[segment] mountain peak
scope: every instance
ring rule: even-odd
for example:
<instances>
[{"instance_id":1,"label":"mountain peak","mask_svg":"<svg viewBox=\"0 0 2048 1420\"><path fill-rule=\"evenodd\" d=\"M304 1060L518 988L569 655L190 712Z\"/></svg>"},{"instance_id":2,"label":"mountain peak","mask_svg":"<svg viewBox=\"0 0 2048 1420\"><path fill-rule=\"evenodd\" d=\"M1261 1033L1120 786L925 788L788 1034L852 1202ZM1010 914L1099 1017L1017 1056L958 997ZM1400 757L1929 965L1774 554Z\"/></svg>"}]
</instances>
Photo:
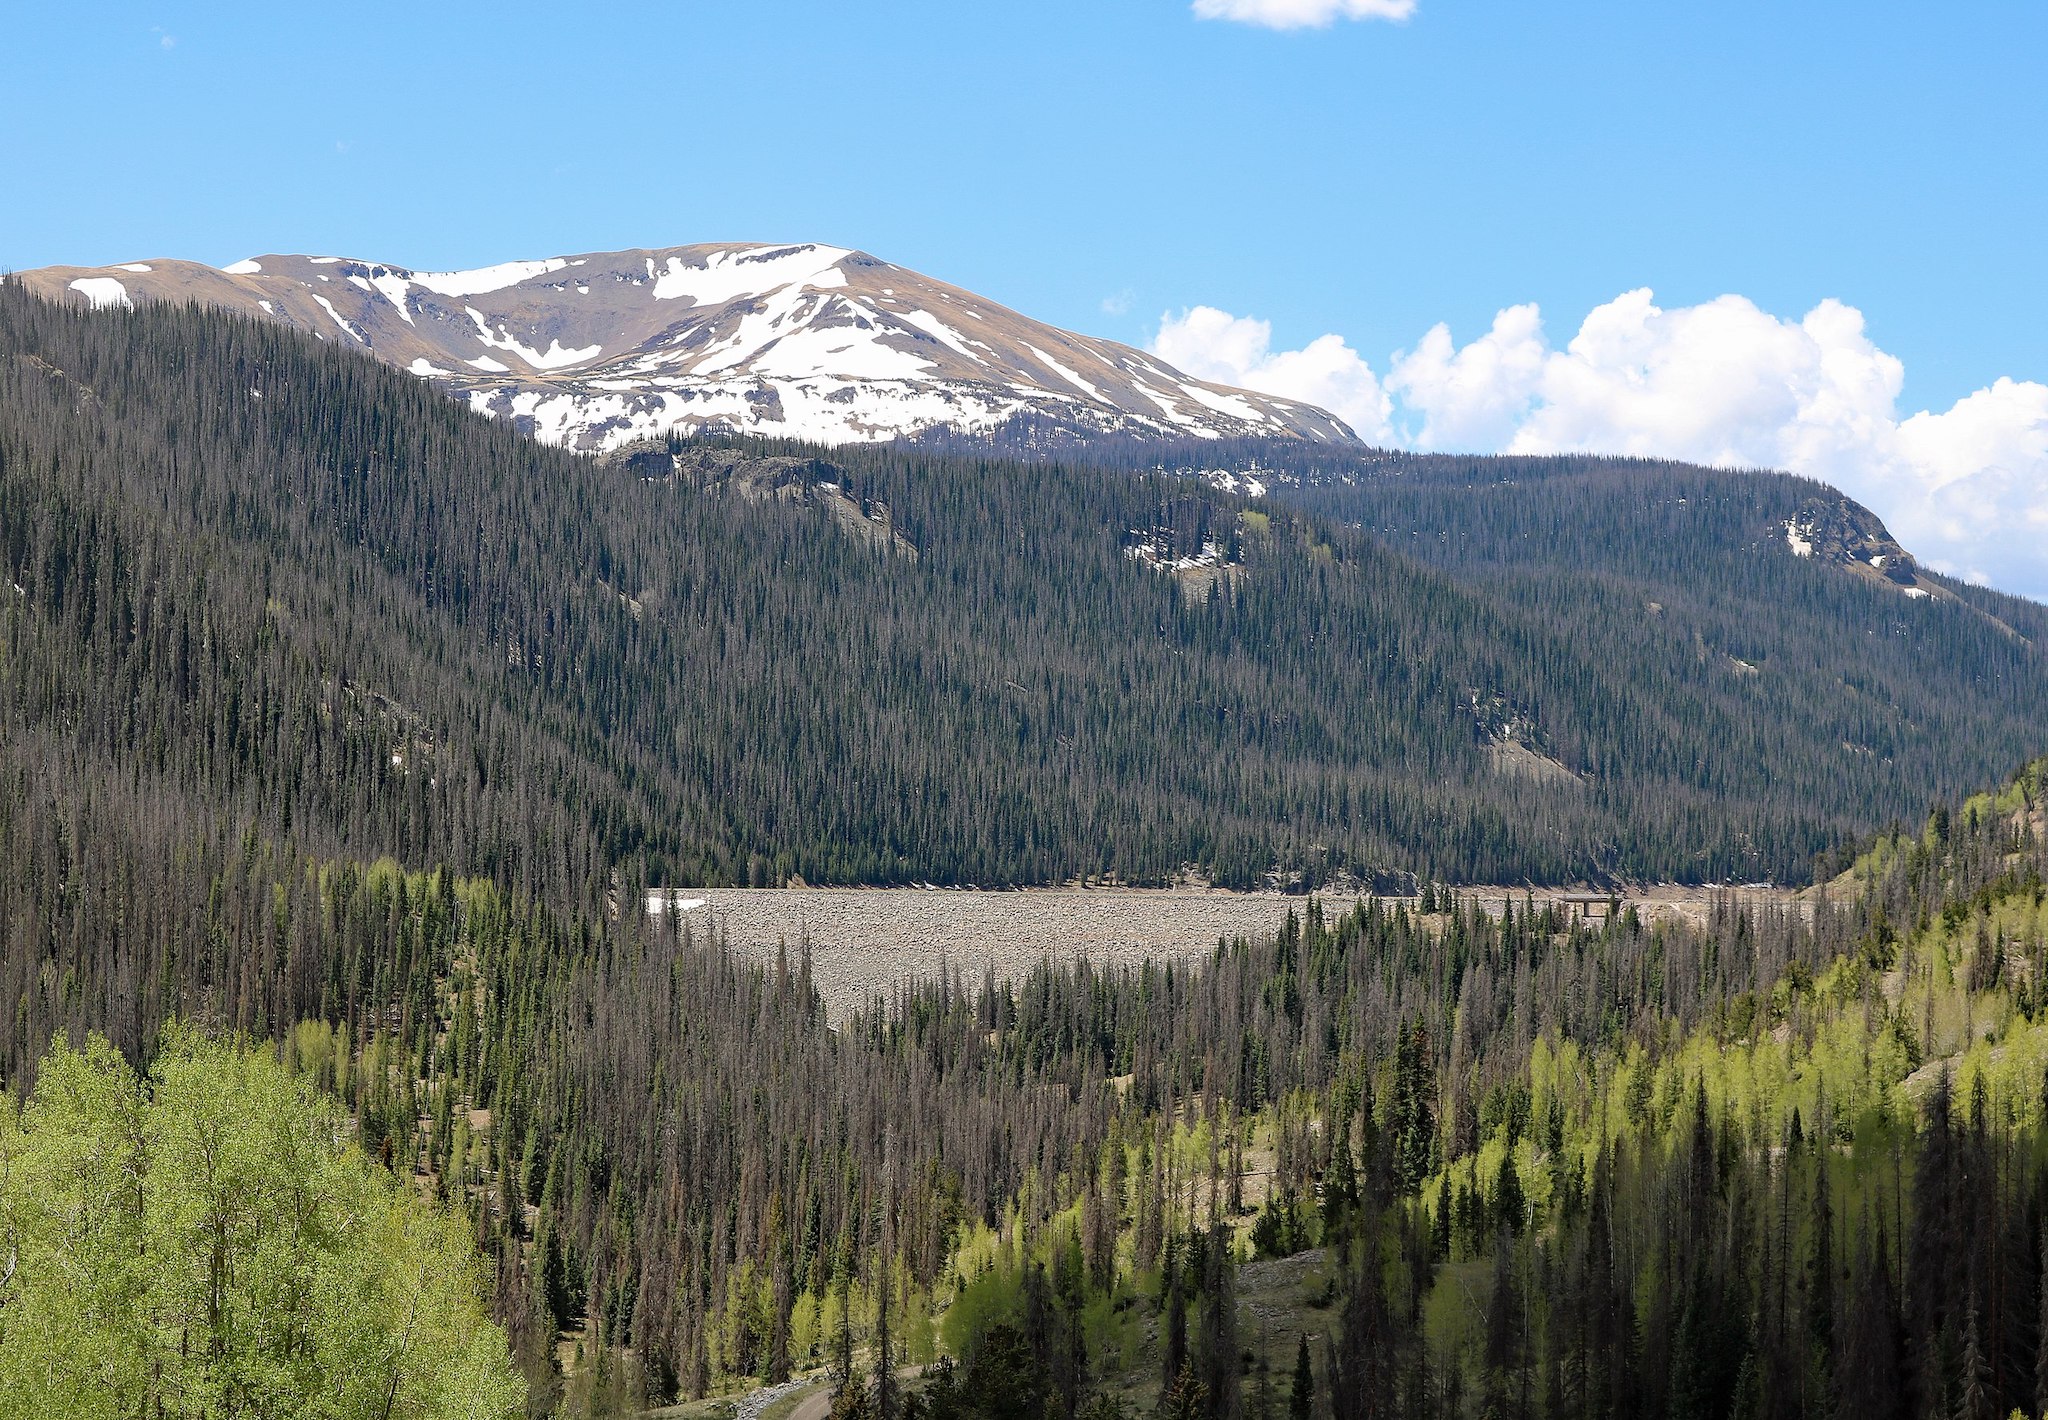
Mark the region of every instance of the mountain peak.
<instances>
[{"instance_id":1,"label":"mountain peak","mask_svg":"<svg viewBox=\"0 0 2048 1420\"><path fill-rule=\"evenodd\" d=\"M125 306L144 299L195 300L295 326L360 348L550 442L601 451L673 431L753 433L839 444L944 435L1059 446L1095 436L1206 438L1262 436L1348 444L1355 436L1337 417L1308 404L1197 381L1137 348L1056 329L978 296L854 249L818 244L715 243L512 261L468 271L426 272L360 258L267 254L218 269L186 261L138 262L103 268L49 267L14 278L46 296Z\"/></svg>"}]
</instances>

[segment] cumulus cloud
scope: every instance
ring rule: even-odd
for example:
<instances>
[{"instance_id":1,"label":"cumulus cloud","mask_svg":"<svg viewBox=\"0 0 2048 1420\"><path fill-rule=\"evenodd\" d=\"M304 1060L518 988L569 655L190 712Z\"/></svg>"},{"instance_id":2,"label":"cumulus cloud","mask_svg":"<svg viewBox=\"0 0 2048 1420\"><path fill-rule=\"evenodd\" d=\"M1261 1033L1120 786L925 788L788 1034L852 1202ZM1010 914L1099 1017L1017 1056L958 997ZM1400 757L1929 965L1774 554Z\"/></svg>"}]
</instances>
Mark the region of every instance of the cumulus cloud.
<instances>
[{"instance_id":1,"label":"cumulus cloud","mask_svg":"<svg viewBox=\"0 0 2048 1420\"><path fill-rule=\"evenodd\" d=\"M1897 492L1903 507L1892 516L1910 548L1916 535L1942 569L2048 600L2048 385L2003 378L1963 398L1944 413L1919 412L1900 424L1897 439L1902 462L1912 475Z\"/></svg>"},{"instance_id":2,"label":"cumulus cloud","mask_svg":"<svg viewBox=\"0 0 2048 1420\"><path fill-rule=\"evenodd\" d=\"M1670 312L1656 307L1652 292L1641 288L1591 311L1565 350L1545 353L1532 404L1506 448L1513 452L1589 450L1681 458L1702 463L1813 467L1868 453L1892 426L1892 407L1903 381L1903 366L1868 342L1860 313L1835 301L1822 302L1801 323L1782 320L1733 295Z\"/></svg>"},{"instance_id":3,"label":"cumulus cloud","mask_svg":"<svg viewBox=\"0 0 2048 1420\"><path fill-rule=\"evenodd\" d=\"M1370 364L1336 334L1324 334L1297 351L1272 351L1270 323L1255 318L1238 317L1212 307L1198 306L1177 314L1164 314L1150 351L1182 371L1203 380L1305 401L1337 414L1364 439L1381 442L1389 437L1390 402Z\"/></svg>"},{"instance_id":4,"label":"cumulus cloud","mask_svg":"<svg viewBox=\"0 0 2048 1420\"><path fill-rule=\"evenodd\" d=\"M1205 377L1323 403L1298 378L1274 379L1302 364L1349 371L1351 394L1379 417L1353 421L1361 434L1418 448L1517 453L1580 451L1784 469L1828 482L1877 511L1906 546L1940 570L2048 599L2048 385L2004 378L1940 411L1900 412L1904 364L1870 340L1861 312L1836 300L1823 301L1797 321L1775 315L1736 295L1667 311L1644 289L1626 293L1590 312L1562 350L1551 347L1534 304L1503 309L1486 332L1461 348L1442 324L1393 357L1383 386L1337 336L1324 336L1298 352L1272 352L1266 323L1201 307L1163 325L1155 350L1165 358L1206 359Z\"/></svg>"},{"instance_id":5,"label":"cumulus cloud","mask_svg":"<svg viewBox=\"0 0 2048 1420\"><path fill-rule=\"evenodd\" d=\"M1511 438L1539 384L1547 351L1538 307L1530 303L1499 311L1488 334L1457 350L1447 325L1439 323L1426 334L1414 350L1395 353L1386 385L1411 413L1421 415L1421 423L1404 431L1402 441L1420 449L1494 449Z\"/></svg>"},{"instance_id":6,"label":"cumulus cloud","mask_svg":"<svg viewBox=\"0 0 2048 1420\"><path fill-rule=\"evenodd\" d=\"M1410 18L1416 7L1416 0L1194 0L1192 11L1198 18L1234 21L1279 30L1326 27L1338 19L1378 19L1398 21Z\"/></svg>"}]
</instances>

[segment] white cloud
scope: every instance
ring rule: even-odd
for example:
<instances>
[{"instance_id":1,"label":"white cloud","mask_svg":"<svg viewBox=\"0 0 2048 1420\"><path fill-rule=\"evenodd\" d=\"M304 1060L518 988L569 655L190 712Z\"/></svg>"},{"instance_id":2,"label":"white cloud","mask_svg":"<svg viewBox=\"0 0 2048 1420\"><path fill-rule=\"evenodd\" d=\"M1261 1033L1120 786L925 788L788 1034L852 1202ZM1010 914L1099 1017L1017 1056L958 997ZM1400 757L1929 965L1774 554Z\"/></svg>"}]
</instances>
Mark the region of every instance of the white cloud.
<instances>
[{"instance_id":1,"label":"white cloud","mask_svg":"<svg viewBox=\"0 0 2048 1420\"><path fill-rule=\"evenodd\" d=\"M1823 301L1797 322L1770 315L1741 297L1725 296L1698 306L1662 310L1644 289L1626 294L1590 313L1565 351L1548 353L1530 411L1503 447L1507 452L1596 451L1671 457L1706 463L1781 468L1827 481L1878 512L1904 544L1933 567L2040 596L2048 593L2048 386L2004 379L1959 401L1946 412L1899 415L1904 364L1869 340L1860 311L1834 300Z\"/></svg>"},{"instance_id":2,"label":"white cloud","mask_svg":"<svg viewBox=\"0 0 2048 1420\"><path fill-rule=\"evenodd\" d=\"M1102 311L1106 314L1118 317L1128 314L1135 304L1136 294L1132 289L1126 287L1104 297L1100 303Z\"/></svg>"},{"instance_id":3,"label":"white cloud","mask_svg":"<svg viewBox=\"0 0 2048 1420\"><path fill-rule=\"evenodd\" d=\"M1439 323L1426 334L1413 351L1395 352L1386 385L1409 411L1423 415L1422 425L1404 432L1403 441L1422 449L1498 448L1511 437L1539 382L1547 349L1538 308L1528 303L1499 311L1487 335L1457 350L1447 325Z\"/></svg>"},{"instance_id":4,"label":"white cloud","mask_svg":"<svg viewBox=\"0 0 2048 1420\"><path fill-rule=\"evenodd\" d=\"M1390 402L1371 366L1336 334L1322 335L1300 350L1272 352L1270 323L1259 319L1235 316L1209 306L1197 306L1178 315L1164 314L1150 351L1184 372L1204 380L1306 401L1338 415L1366 441L1383 441L1389 437Z\"/></svg>"},{"instance_id":5,"label":"white cloud","mask_svg":"<svg viewBox=\"0 0 2048 1420\"><path fill-rule=\"evenodd\" d=\"M1327 26L1337 19L1378 19L1400 21L1412 16L1417 0L1194 0L1192 11L1199 18L1241 22L1278 30Z\"/></svg>"},{"instance_id":6,"label":"white cloud","mask_svg":"<svg viewBox=\"0 0 2048 1420\"><path fill-rule=\"evenodd\" d=\"M1531 407L1505 448L1514 452L1589 450L1681 458L1696 462L1794 467L1802 472L1870 449L1892 427L1892 407L1903 381L1903 366L1867 341L1860 313L1830 300L1796 323L1771 316L1741 297L1724 296L1698 306L1662 311L1645 288L1627 293L1591 311L1564 352L1546 352Z\"/></svg>"},{"instance_id":7,"label":"white cloud","mask_svg":"<svg viewBox=\"0 0 2048 1420\"><path fill-rule=\"evenodd\" d=\"M1901 508L1888 516L1910 548L1915 537L1941 569L2048 600L2048 385L2002 379L1963 398L1942 414L1919 412L1899 425L1897 441L1904 466L1917 476L1897 492Z\"/></svg>"},{"instance_id":8,"label":"white cloud","mask_svg":"<svg viewBox=\"0 0 2048 1420\"><path fill-rule=\"evenodd\" d=\"M1205 377L1343 408L1312 393L1294 372L1303 364L1349 370L1355 407L1381 411L1378 420L1351 416L1362 437L1392 439L1417 448L1522 453L1581 451L1784 469L1828 482L1875 510L1907 547L1935 568L2048 600L2048 384L2001 379L1941 410L1900 414L1904 365L1869 339L1861 312L1836 300L1822 301L1798 321L1779 317L1736 295L1667 311L1646 288L1626 293L1590 312L1563 350L1550 347L1534 304L1503 309L1485 334L1460 348L1442 324L1392 359L1383 390L1363 360L1331 334L1296 352L1271 352L1267 323L1201 307L1163 325L1154 350L1179 364L1175 352L1206 362ZM1313 355L1334 348L1349 359L1342 367Z\"/></svg>"}]
</instances>

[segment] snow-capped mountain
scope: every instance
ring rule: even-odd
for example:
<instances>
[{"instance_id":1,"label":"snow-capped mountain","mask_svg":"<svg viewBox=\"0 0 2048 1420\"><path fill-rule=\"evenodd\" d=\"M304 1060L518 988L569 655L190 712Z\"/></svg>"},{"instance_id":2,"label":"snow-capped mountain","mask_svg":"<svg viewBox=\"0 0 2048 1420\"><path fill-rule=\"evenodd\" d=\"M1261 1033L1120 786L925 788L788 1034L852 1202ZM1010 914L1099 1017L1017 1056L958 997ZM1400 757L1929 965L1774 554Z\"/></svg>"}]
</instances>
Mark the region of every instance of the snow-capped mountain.
<instances>
[{"instance_id":1,"label":"snow-capped mountain","mask_svg":"<svg viewBox=\"0 0 2048 1420\"><path fill-rule=\"evenodd\" d=\"M836 443L948 434L1054 444L1101 434L1184 437L1276 436L1349 443L1354 435L1337 417L1311 405L1197 381L1132 347L1058 330L967 292L859 252L831 246L714 244L518 261L466 272L425 272L349 258L266 255L221 268L163 259L104 268L49 267L14 277L45 295L119 306L146 300L193 300L268 318L361 348L551 442L600 451L671 430L748 432Z\"/></svg>"}]
</instances>

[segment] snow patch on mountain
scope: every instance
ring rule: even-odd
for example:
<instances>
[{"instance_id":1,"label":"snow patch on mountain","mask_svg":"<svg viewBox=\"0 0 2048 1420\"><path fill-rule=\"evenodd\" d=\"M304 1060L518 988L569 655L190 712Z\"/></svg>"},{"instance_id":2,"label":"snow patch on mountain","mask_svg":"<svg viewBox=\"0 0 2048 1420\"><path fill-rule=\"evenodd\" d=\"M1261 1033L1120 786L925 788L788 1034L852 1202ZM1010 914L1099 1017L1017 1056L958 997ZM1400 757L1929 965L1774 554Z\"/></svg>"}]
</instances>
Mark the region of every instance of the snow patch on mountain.
<instances>
[{"instance_id":1,"label":"snow patch on mountain","mask_svg":"<svg viewBox=\"0 0 2048 1420\"><path fill-rule=\"evenodd\" d=\"M324 335L339 327L357 347L543 439L594 452L674 431L758 433L834 443L928 437L963 437L1044 447L1096 437L1279 436L1349 443L1353 434L1339 419L1311 406L1200 381L1130 347L1058 330L970 293L847 248L818 244L719 244L506 262L469 271L427 272L349 258L266 255L221 268L165 261L122 275L57 267L17 278L54 296L69 290L99 305L158 298L226 306Z\"/></svg>"},{"instance_id":2,"label":"snow patch on mountain","mask_svg":"<svg viewBox=\"0 0 2048 1420\"><path fill-rule=\"evenodd\" d=\"M457 297L486 294L504 289L562 269L569 264L563 257L543 260L514 261L468 271L410 274L410 281L442 295Z\"/></svg>"},{"instance_id":3,"label":"snow patch on mountain","mask_svg":"<svg viewBox=\"0 0 2048 1420\"><path fill-rule=\"evenodd\" d=\"M362 332L339 313L330 300L322 295L314 294L313 298L334 322L338 326L360 344L369 344Z\"/></svg>"},{"instance_id":4,"label":"snow patch on mountain","mask_svg":"<svg viewBox=\"0 0 2048 1420\"><path fill-rule=\"evenodd\" d=\"M119 279L110 277L86 277L72 280L68 284L68 289L83 294L95 309L115 306L132 309L133 305L125 286Z\"/></svg>"},{"instance_id":5,"label":"snow patch on mountain","mask_svg":"<svg viewBox=\"0 0 2048 1420\"><path fill-rule=\"evenodd\" d=\"M600 344L578 349L564 349L558 340L551 341L547 351L538 351L527 346L501 328L493 327L484 315L473 306L467 306L464 311L476 326L478 341L488 348L503 350L518 356L532 369L546 371L589 362L603 352Z\"/></svg>"},{"instance_id":6,"label":"snow patch on mountain","mask_svg":"<svg viewBox=\"0 0 2048 1420\"><path fill-rule=\"evenodd\" d=\"M394 272L380 269L368 277L370 287L385 296L405 323L411 326L414 322L407 304L407 295L411 283L408 279Z\"/></svg>"},{"instance_id":7,"label":"snow patch on mountain","mask_svg":"<svg viewBox=\"0 0 2048 1420\"><path fill-rule=\"evenodd\" d=\"M656 300L686 299L696 306L719 304L744 296L794 285L823 289L842 289L847 282L838 264L853 253L845 249L812 245L779 248L723 250L710 253L700 264L680 256L669 256L660 275L656 277L654 259L648 258L647 269L654 282L653 294Z\"/></svg>"}]
</instances>

